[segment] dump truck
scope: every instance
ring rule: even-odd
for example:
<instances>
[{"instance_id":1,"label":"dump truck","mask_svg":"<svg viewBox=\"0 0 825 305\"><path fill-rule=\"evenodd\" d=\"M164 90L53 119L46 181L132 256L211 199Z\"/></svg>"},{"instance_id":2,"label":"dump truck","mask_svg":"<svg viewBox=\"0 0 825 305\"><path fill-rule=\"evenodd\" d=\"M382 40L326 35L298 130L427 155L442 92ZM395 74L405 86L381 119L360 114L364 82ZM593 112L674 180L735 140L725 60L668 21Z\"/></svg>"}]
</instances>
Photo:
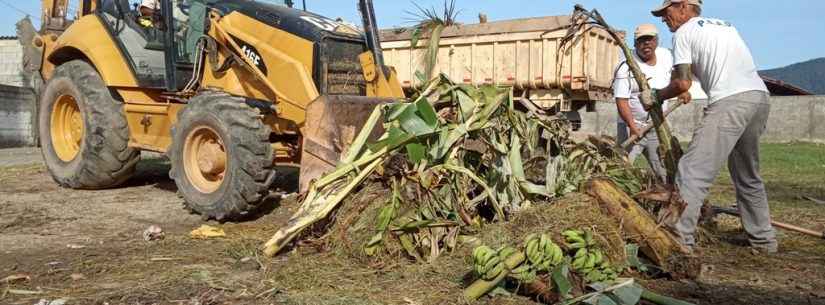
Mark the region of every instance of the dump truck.
<instances>
[{"instance_id":1,"label":"dump truck","mask_svg":"<svg viewBox=\"0 0 825 305\"><path fill-rule=\"evenodd\" d=\"M514 87L516 95L531 100L537 107L552 113L565 113L575 124L581 120L578 111L584 108L593 111L596 101L606 101L612 98L611 88L614 69L620 59L620 50L617 44L605 30L594 27L583 28L581 33L568 33L572 16L552 16L546 17L507 20L485 23L449 26L442 31L437 57L436 73L444 73L454 82L474 85L491 84ZM416 74L425 71L425 56L429 42L427 36L422 34L413 47L413 36L419 36L415 32L403 29L390 29L381 31L382 46L387 64L397 69L399 79L406 91L422 85Z\"/></svg>"},{"instance_id":2,"label":"dump truck","mask_svg":"<svg viewBox=\"0 0 825 305\"><path fill-rule=\"evenodd\" d=\"M77 0L76 17L68 17L69 0L43 0L43 23L38 31L20 37L30 37L25 65L40 77L38 125L43 157L50 174L60 186L77 189L101 189L119 186L133 175L142 150L167 154L171 162L170 174L189 210L220 221L246 217L266 198L276 176L276 165L300 166L300 188L308 189L313 179L334 168L376 105L399 101L405 96L393 69L384 65L372 0L360 0L357 5L363 16L362 30L292 6L292 1L206 0L160 0L157 8L142 7L127 0Z\"/></svg>"}]
</instances>

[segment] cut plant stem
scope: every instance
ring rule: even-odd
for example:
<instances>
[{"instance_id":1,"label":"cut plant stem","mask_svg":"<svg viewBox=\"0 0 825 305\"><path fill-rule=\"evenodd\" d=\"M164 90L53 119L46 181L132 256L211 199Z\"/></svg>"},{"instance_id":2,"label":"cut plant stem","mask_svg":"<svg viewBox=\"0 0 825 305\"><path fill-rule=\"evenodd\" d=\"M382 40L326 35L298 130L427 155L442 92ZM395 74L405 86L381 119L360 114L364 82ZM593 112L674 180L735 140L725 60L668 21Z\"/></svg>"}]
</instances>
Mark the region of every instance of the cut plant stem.
<instances>
[{"instance_id":1,"label":"cut plant stem","mask_svg":"<svg viewBox=\"0 0 825 305\"><path fill-rule=\"evenodd\" d=\"M654 100L653 92L644 74L643 74L630 49L624 42L624 37L620 36L605 20L597 10L589 11L577 5L575 11L591 18L608 32L618 44L624 53L626 61L640 89L640 100L647 107L657 133L660 143L659 152L667 172L667 182L671 184L675 183L675 176L678 169L678 160L681 158L682 152L679 142L674 140L667 123L661 106L658 102Z\"/></svg>"},{"instance_id":2,"label":"cut plant stem","mask_svg":"<svg viewBox=\"0 0 825 305\"><path fill-rule=\"evenodd\" d=\"M586 185L587 193L598 200L603 210L622 224L622 229L632 240L640 245L640 250L658 266L663 266L666 270L672 256L680 252L686 252L670 233L656 223L653 217L633 199L609 180L603 179L593 179Z\"/></svg>"},{"instance_id":3,"label":"cut plant stem","mask_svg":"<svg viewBox=\"0 0 825 305\"><path fill-rule=\"evenodd\" d=\"M505 270L498 276L492 280L488 281L481 279L476 281L464 290L464 296L467 301L471 302L476 300L495 288L502 281L509 276L510 271L521 265L527 259L523 251L517 251L517 252L508 257L504 262L506 266Z\"/></svg>"},{"instance_id":4,"label":"cut plant stem","mask_svg":"<svg viewBox=\"0 0 825 305\"><path fill-rule=\"evenodd\" d=\"M437 77L436 70L438 59L438 53L440 42L441 36L445 26L444 24L438 24L433 27L428 41L427 52L427 58L425 75L431 80Z\"/></svg>"},{"instance_id":5,"label":"cut plant stem","mask_svg":"<svg viewBox=\"0 0 825 305\"><path fill-rule=\"evenodd\" d=\"M539 277L531 283L525 283L521 288L523 293L528 296L532 296L540 302L547 304L554 304L558 302L561 297L556 293L551 285L548 285L549 281L548 277Z\"/></svg>"},{"instance_id":6,"label":"cut plant stem","mask_svg":"<svg viewBox=\"0 0 825 305\"><path fill-rule=\"evenodd\" d=\"M385 160L376 158L374 161L361 170L360 174L343 188L328 194L317 195L314 186L308 195L308 198L319 198L316 200L312 200L310 205L302 205L302 209L290 219L289 225L281 229L264 245L263 250L264 254L271 257L276 255L280 250L300 233L305 228L321 219L326 218L342 200L367 177Z\"/></svg>"}]
</instances>

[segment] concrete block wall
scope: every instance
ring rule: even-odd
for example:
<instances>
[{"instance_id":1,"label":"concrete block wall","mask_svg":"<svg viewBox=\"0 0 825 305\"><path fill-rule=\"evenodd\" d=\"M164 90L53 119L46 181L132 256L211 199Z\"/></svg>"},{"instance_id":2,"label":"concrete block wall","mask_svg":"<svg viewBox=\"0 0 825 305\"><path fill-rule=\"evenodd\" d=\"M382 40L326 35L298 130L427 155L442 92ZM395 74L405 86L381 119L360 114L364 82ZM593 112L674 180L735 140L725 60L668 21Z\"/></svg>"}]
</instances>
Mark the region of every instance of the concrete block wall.
<instances>
[{"instance_id":1,"label":"concrete block wall","mask_svg":"<svg viewBox=\"0 0 825 305\"><path fill-rule=\"evenodd\" d=\"M764 142L789 142L798 141L825 142L825 96L797 96L793 97L771 97L772 110L766 133L763 137ZM37 118L34 95L31 89L0 85L0 148L31 146L37 145L36 128ZM615 136L618 116L614 103L601 102L597 103L596 112L582 112L582 129L577 134L601 134ZM690 141L695 127L701 119L706 101L696 101L677 110L668 120L674 134L682 141Z\"/></svg>"},{"instance_id":2,"label":"concrete block wall","mask_svg":"<svg viewBox=\"0 0 825 305\"><path fill-rule=\"evenodd\" d=\"M766 140L775 142L804 141L825 142L825 96L790 96L788 97L776 97L772 98L772 108L767 131L764 137Z\"/></svg>"},{"instance_id":3,"label":"concrete block wall","mask_svg":"<svg viewBox=\"0 0 825 305\"><path fill-rule=\"evenodd\" d=\"M22 73L23 50L18 40L15 38L13 39L0 39L0 84L20 87L28 85Z\"/></svg>"},{"instance_id":4,"label":"concrete block wall","mask_svg":"<svg viewBox=\"0 0 825 305\"><path fill-rule=\"evenodd\" d=\"M34 94L32 90L27 88L0 85L0 148L21 147L35 146L37 144L36 137L37 133L36 128L37 119Z\"/></svg>"},{"instance_id":5,"label":"concrete block wall","mask_svg":"<svg viewBox=\"0 0 825 305\"><path fill-rule=\"evenodd\" d=\"M825 142L825 96L794 96L780 97L771 97L771 113L766 132L761 139L765 142L781 143L797 141L818 142ZM588 113L582 112L582 134L599 134L615 136L618 114L614 103L597 103L596 112ZM703 100L699 100L678 109L667 119L674 135L682 141L690 141L693 135L693 131L702 118L703 110L707 103Z\"/></svg>"}]
</instances>

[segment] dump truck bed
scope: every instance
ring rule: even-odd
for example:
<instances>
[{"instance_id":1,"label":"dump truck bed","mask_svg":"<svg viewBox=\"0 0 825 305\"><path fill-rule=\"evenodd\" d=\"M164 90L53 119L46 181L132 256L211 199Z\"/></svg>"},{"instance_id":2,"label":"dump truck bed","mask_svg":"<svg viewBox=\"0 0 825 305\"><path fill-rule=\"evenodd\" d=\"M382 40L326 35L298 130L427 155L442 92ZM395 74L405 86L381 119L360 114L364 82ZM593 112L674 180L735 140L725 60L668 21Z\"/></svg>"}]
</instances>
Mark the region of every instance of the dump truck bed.
<instances>
[{"instance_id":1,"label":"dump truck bed","mask_svg":"<svg viewBox=\"0 0 825 305\"><path fill-rule=\"evenodd\" d=\"M619 47L606 31L594 28L587 29L587 34L571 43L560 54L558 45L567 32L570 24L570 16L551 16L535 18L519 19L447 27L443 32L439 47L437 72L447 74L453 81L475 85L490 84L513 86L519 92L523 92L539 105L546 108L562 105L562 111L573 111L576 103L608 100L612 97L610 91L614 69L619 59ZM382 46L387 64L396 68L402 85L407 89L420 85L415 71L424 71L424 56L426 52L427 37L420 38L416 49L411 49L411 31L385 30L382 34Z\"/></svg>"}]
</instances>

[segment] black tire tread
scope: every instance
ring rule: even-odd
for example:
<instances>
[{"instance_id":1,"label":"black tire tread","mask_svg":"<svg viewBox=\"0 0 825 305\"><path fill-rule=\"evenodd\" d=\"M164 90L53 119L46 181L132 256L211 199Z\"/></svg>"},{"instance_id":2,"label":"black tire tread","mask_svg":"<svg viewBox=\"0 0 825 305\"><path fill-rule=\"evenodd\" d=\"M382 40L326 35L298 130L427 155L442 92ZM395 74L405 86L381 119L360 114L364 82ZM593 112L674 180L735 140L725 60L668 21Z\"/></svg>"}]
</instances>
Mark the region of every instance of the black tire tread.
<instances>
[{"instance_id":1,"label":"black tire tread","mask_svg":"<svg viewBox=\"0 0 825 305\"><path fill-rule=\"evenodd\" d=\"M141 151L129 147L129 130L122 103L113 98L111 93L96 69L87 62L80 60L73 60L57 67L49 82L62 79L69 79L82 96L77 99L83 114L86 134L78 158L74 160L79 163L78 170L73 173L57 175L55 171L61 170L55 165L48 166L55 181L61 186L76 189L104 189L119 186L134 175ZM43 109L50 113L51 109ZM44 138L43 141L51 141Z\"/></svg>"},{"instance_id":2,"label":"black tire tread","mask_svg":"<svg viewBox=\"0 0 825 305\"><path fill-rule=\"evenodd\" d=\"M227 128L233 147L226 150L236 152L228 154L227 159L238 166L228 166L227 171L233 171L227 175L230 185L221 196L222 199L206 206L192 202L182 193L187 208L202 215L206 219L214 219L221 221L241 219L256 211L259 205L268 196L269 188L265 181L274 170L273 160L274 151L269 140L271 129L261 121L259 111L247 105L245 99L220 92L206 91L193 98L178 116L178 122L172 129L173 143L169 153L172 166L169 176L176 181L179 189L188 187L182 161L183 146L187 135L183 134L186 127L193 119L208 115L215 115Z\"/></svg>"}]
</instances>

